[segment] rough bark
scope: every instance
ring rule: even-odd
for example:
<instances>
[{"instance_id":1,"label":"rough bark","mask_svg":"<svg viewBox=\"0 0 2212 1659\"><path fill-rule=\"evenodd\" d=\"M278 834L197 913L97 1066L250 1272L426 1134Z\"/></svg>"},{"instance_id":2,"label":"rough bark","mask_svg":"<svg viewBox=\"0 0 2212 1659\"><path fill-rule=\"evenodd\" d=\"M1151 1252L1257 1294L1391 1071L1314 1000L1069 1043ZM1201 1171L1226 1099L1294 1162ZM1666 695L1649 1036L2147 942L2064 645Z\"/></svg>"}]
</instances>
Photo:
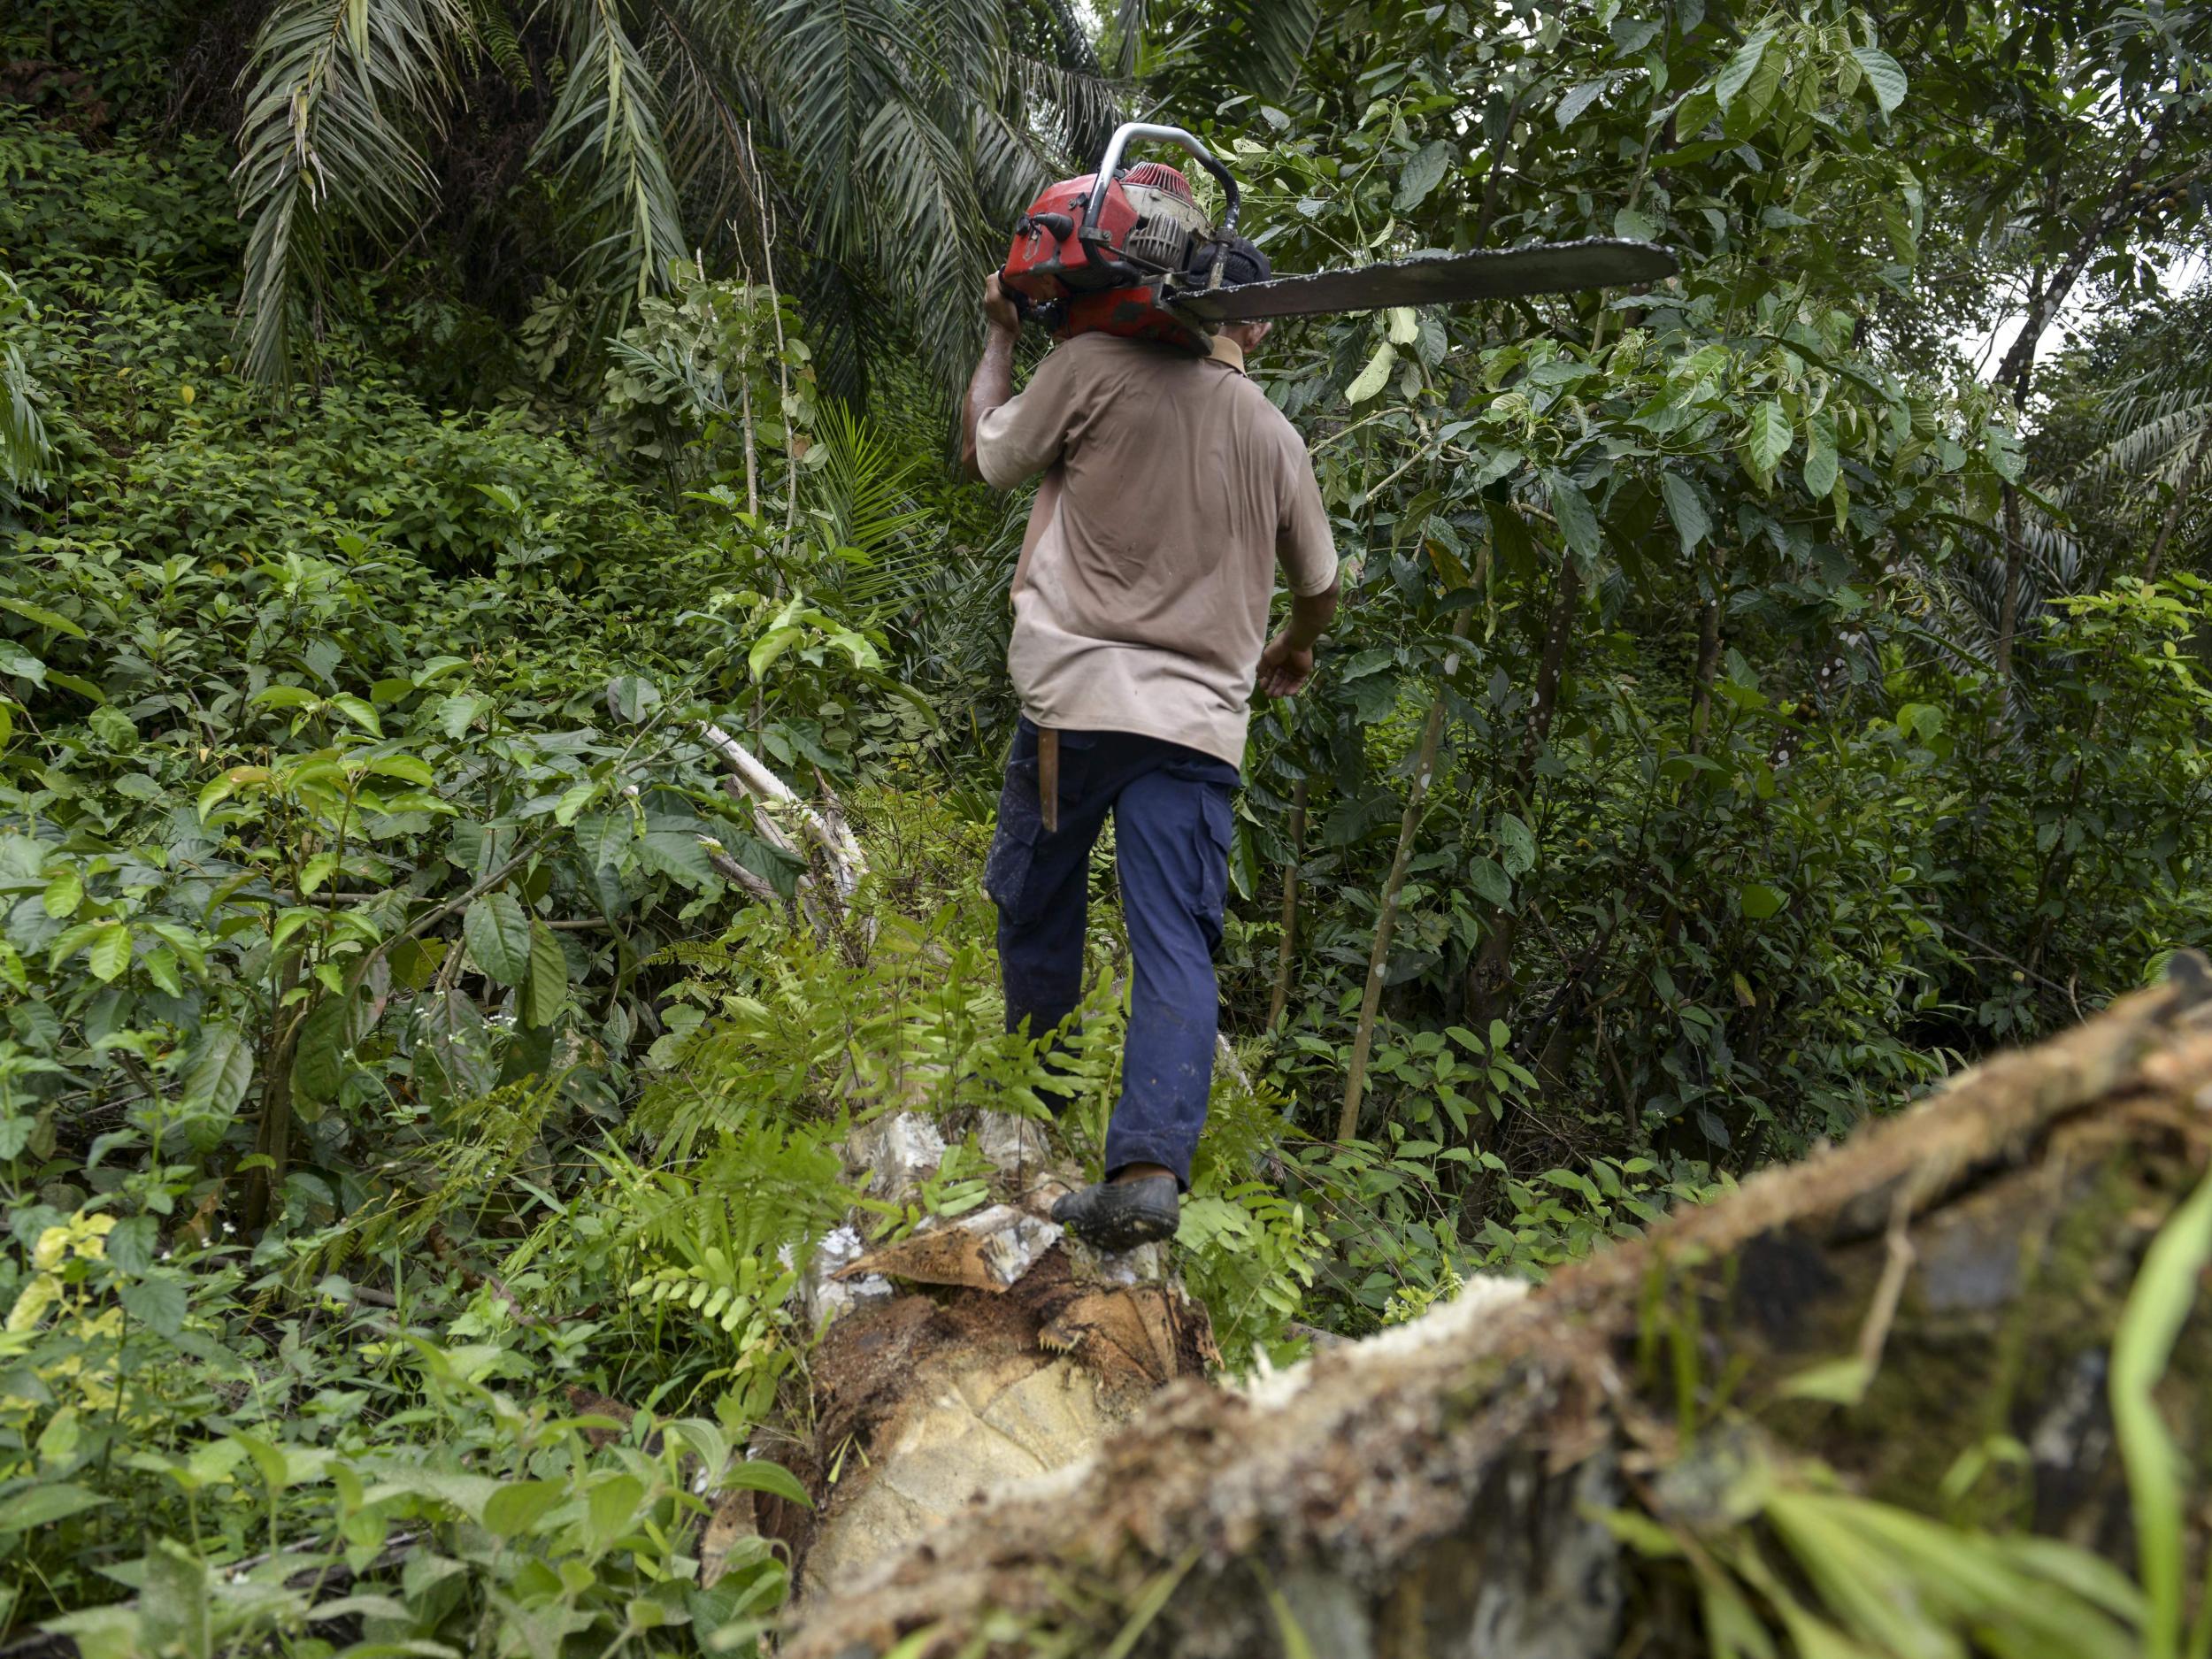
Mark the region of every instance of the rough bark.
<instances>
[{"instance_id":1,"label":"rough bark","mask_svg":"<svg viewBox=\"0 0 2212 1659\"><path fill-rule=\"evenodd\" d=\"M2059 1041L1976 1067L1932 1100L1562 1272L1532 1296L1435 1322L1434 1340L1348 1345L1317 1359L1288 1399L1252 1398L1180 1382L1086 1466L967 1516L822 1595L780 1650L785 1659L936 1655L1111 1651L1180 1658L1291 1651L1363 1659L1705 1654L1671 1565L1624 1549L1594 1512L1627 1508L1667 1520L1699 1458L1748 1443L1778 1458L1820 1460L1847 1488L1926 1513L1942 1507L1936 1484L1961 1454L2007 1433L2032 1450L2005 1516L2126 1560L2127 1507L2102 1409L2101 1370L2146 1244L2201 1176L2212 1137L2212 976L2193 957L2172 984L2131 996ZM2201 1386L2211 1342L2201 1320L2185 1332L2163 1403L2187 1451L2210 1439ZM1786 1385L1836 1360L1875 1362L1858 1404L1822 1403ZM2200 1562L2205 1515L2200 1490L2188 1494Z\"/></svg>"}]
</instances>

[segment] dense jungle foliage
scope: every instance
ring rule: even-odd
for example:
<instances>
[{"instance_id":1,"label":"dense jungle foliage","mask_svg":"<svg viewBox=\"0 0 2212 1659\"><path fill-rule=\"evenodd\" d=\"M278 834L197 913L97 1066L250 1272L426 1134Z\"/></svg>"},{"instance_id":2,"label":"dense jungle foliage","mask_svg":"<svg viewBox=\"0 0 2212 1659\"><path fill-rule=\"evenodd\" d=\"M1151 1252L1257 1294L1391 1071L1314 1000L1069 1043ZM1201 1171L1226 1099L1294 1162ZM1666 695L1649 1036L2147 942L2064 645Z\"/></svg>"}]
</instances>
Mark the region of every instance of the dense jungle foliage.
<instances>
[{"instance_id":1,"label":"dense jungle foliage","mask_svg":"<svg viewBox=\"0 0 2212 1659\"><path fill-rule=\"evenodd\" d=\"M954 480L948 420L1004 227L1125 112L1182 120L1231 157L1277 268L1605 233L1664 242L1685 273L1654 291L1312 320L1278 329L1254 373L1309 439L1336 527L1347 600L1311 689L1256 718L1233 854L1222 1075L1178 1256L1239 1368L1406 1317L1476 1271L1534 1274L1913 1097L1978 1054L2065 1025L2212 934L2212 290L2202 280L2212 170L2212 8L1989 0L1904 8L1715 0L1141 0L1097 15L1050 0L549 0L23 1L0 31L0 1143L9 1220L0 1255L0 1628L63 1620L88 1654L527 1655L752 1651L785 1592L783 1563L760 1540L699 1586L689 1477L783 1491L790 1478L744 1455L803 1411L810 1334L785 1296L822 1229L858 1202L885 1236L979 1202L979 1166L955 1157L915 1206L849 1189L838 1151L856 1114L1015 1106L1091 1150L1113 1094L1120 947L1100 908L1093 1002L1069 1083L1002 1034L981 855L1011 723L1004 595L1026 506ZM851 820L871 872L848 904L726 774L708 721ZM2024 318L2020 343L1977 365L1988 330Z\"/></svg>"}]
</instances>

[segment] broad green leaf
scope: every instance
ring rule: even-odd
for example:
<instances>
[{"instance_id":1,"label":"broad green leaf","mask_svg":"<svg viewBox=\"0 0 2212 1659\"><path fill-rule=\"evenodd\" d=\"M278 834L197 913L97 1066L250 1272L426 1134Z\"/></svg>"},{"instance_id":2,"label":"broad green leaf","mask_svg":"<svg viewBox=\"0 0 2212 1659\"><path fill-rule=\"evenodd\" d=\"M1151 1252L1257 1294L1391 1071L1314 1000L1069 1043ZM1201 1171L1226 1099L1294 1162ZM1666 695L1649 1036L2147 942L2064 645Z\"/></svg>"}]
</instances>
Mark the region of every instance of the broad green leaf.
<instances>
[{"instance_id":1,"label":"broad green leaf","mask_svg":"<svg viewBox=\"0 0 2212 1659\"><path fill-rule=\"evenodd\" d=\"M57 919L65 920L75 915L83 902L83 889L81 876L73 869L65 869L54 873L45 888L42 899L43 907L49 916Z\"/></svg>"},{"instance_id":2,"label":"broad green leaf","mask_svg":"<svg viewBox=\"0 0 2212 1659\"><path fill-rule=\"evenodd\" d=\"M1405 212L1426 199L1450 168L1455 154L1455 145L1449 141L1438 138L1426 145L1409 159L1402 171L1393 203L1394 211Z\"/></svg>"},{"instance_id":3,"label":"broad green leaf","mask_svg":"<svg viewBox=\"0 0 2212 1659\"><path fill-rule=\"evenodd\" d=\"M1793 434L1787 413L1779 400L1768 400L1753 411L1744 441L1752 472L1764 482L1790 449Z\"/></svg>"},{"instance_id":4,"label":"broad green leaf","mask_svg":"<svg viewBox=\"0 0 2212 1659\"><path fill-rule=\"evenodd\" d=\"M111 1500L72 1483L58 1482L35 1486L11 1497L4 1504L0 1504L0 1534L27 1532L63 1520L73 1515L108 1503Z\"/></svg>"},{"instance_id":5,"label":"broad green leaf","mask_svg":"<svg viewBox=\"0 0 2212 1659\"><path fill-rule=\"evenodd\" d=\"M503 1483L483 1505L483 1524L487 1531L502 1539L511 1539L526 1533L568 1496L567 1482L550 1479L537 1479Z\"/></svg>"},{"instance_id":6,"label":"broad green leaf","mask_svg":"<svg viewBox=\"0 0 2212 1659\"><path fill-rule=\"evenodd\" d=\"M15 598L0 596L0 607L14 612L41 626L79 640L84 640L88 636L81 626L66 617L40 605Z\"/></svg>"},{"instance_id":7,"label":"broad green leaf","mask_svg":"<svg viewBox=\"0 0 2212 1659\"><path fill-rule=\"evenodd\" d=\"M1777 33L1772 27L1759 31L1747 38L1717 79L1714 88L1715 96L1721 108L1725 111L1748 83L1763 60L1767 49Z\"/></svg>"},{"instance_id":8,"label":"broad green leaf","mask_svg":"<svg viewBox=\"0 0 2212 1659\"><path fill-rule=\"evenodd\" d=\"M1418 313L1412 307L1394 307L1386 312L1386 330L1389 340L1394 346L1414 344L1419 334Z\"/></svg>"},{"instance_id":9,"label":"broad green leaf","mask_svg":"<svg viewBox=\"0 0 2212 1659\"><path fill-rule=\"evenodd\" d=\"M554 933L543 921L531 921L528 969L522 1005L526 1023L535 1029L552 1025L565 1000L569 985L567 960Z\"/></svg>"},{"instance_id":10,"label":"broad green leaf","mask_svg":"<svg viewBox=\"0 0 2212 1659\"><path fill-rule=\"evenodd\" d=\"M309 707L319 704L323 700L315 694L302 687L287 684L275 684L265 687L253 695L249 701L256 705L271 709Z\"/></svg>"},{"instance_id":11,"label":"broad green leaf","mask_svg":"<svg viewBox=\"0 0 2212 1659\"><path fill-rule=\"evenodd\" d=\"M1693 483L1669 469L1660 474L1662 494L1669 517L1677 530L1683 554L1687 557L1707 538L1710 530L1710 519Z\"/></svg>"},{"instance_id":12,"label":"broad green leaf","mask_svg":"<svg viewBox=\"0 0 2212 1659\"><path fill-rule=\"evenodd\" d=\"M1740 902L1743 913L1748 919L1762 920L1777 914L1787 902L1786 895L1771 886L1756 882L1744 883L1740 891Z\"/></svg>"},{"instance_id":13,"label":"broad green leaf","mask_svg":"<svg viewBox=\"0 0 2212 1659\"><path fill-rule=\"evenodd\" d=\"M1555 471L1548 471L1544 475L1551 495L1551 505L1563 540L1570 549L1586 560L1594 559L1600 551L1601 537L1598 519L1586 493L1572 480Z\"/></svg>"},{"instance_id":14,"label":"broad green leaf","mask_svg":"<svg viewBox=\"0 0 2212 1659\"><path fill-rule=\"evenodd\" d=\"M253 1048L234 1028L225 1025L211 1025L204 1028L185 1074L181 1103L188 1108L227 1113L235 1110L242 1100L254 1072Z\"/></svg>"},{"instance_id":15,"label":"broad green leaf","mask_svg":"<svg viewBox=\"0 0 2212 1659\"><path fill-rule=\"evenodd\" d=\"M173 1337L182 1329L188 1305L184 1283L169 1270L122 1286L119 1297L126 1312L137 1322L164 1337Z\"/></svg>"},{"instance_id":16,"label":"broad green leaf","mask_svg":"<svg viewBox=\"0 0 2212 1659\"><path fill-rule=\"evenodd\" d=\"M595 1554L606 1550L627 1531L645 1489L637 1478L623 1472L602 1477L588 1493L586 1528L586 1548Z\"/></svg>"},{"instance_id":17,"label":"broad green leaf","mask_svg":"<svg viewBox=\"0 0 2212 1659\"><path fill-rule=\"evenodd\" d=\"M553 815L557 824L566 826L573 824L582 810L593 800L599 785L588 780L572 786L562 795L556 805Z\"/></svg>"},{"instance_id":18,"label":"broad green leaf","mask_svg":"<svg viewBox=\"0 0 2212 1659\"><path fill-rule=\"evenodd\" d=\"M42 687L46 683L48 670L44 661L26 650L14 641L0 638L0 674L18 676Z\"/></svg>"},{"instance_id":19,"label":"broad green leaf","mask_svg":"<svg viewBox=\"0 0 2212 1659\"><path fill-rule=\"evenodd\" d=\"M459 741L483 710L489 706L487 699L469 694L454 694L442 698L436 705L435 718L441 731L450 740Z\"/></svg>"},{"instance_id":20,"label":"broad green leaf","mask_svg":"<svg viewBox=\"0 0 2212 1659\"><path fill-rule=\"evenodd\" d=\"M1865 76L1868 86L1883 112L1886 114L1894 111L1906 96L1909 84L1905 72L1891 55L1875 46L1853 47L1851 55Z\"/></svg>"},{"instance_id":21,"label":"broad green leaf","mask_svg":"<svg viewBox=\"0 0 2212 1659\"><path fill-rule=\"evenodd\" d=\"M1563 130L1570 127L1613 84L1616 78L1609 73L1575 85L1563 96L1555 110L1556 124Z\"/></svg>"},{"instance_id":22,"label":"broad green leaf","mask_svg":"<svg viewBox=\"0 0 2212 1659\"><path fill-rule=\"evenodd\" d=\"M1347 402L1356 405L1368 400L1382 390L1396 361L1396 349L1388 341L1379 342L1365 366L1346 389Z\"/></svg>"},{"instance_id":23,"label":"broad green leaf","mask_svg":"<svg viewBox=\"0 0 2212 1659\"><path fill-rule=\"evenodd\" d=\"M531 941L531 923L518 901L508 891L483 895L468 907L464 918L463 933L471 956L476 966L496 982L509 986L519 985L528 966Z\"/></svg>"},{"instance_id":24,"label":"broad green leaf","mask_svg":"<svg viewBox=\"0 0 2212 1659\"><path fill-rule=\"evenodd\" d=\"M717 879L707 852L694 833L657 831L647 833L636 842L640 856L649 867L694 887L702 887Z\"/></svg>"},{"instance_id":25,"label":"broad green leaf","mask_svg":"<svg viewBox=\"0 0 2212 1659\"><path fill-rule=\"evenodd\" d=\"M183 1659L211 1659L211 1616L212 1595L206 1565L181 1544L163 1538L155 1541L144 1557L145 1575L140 1599L141 1651L151 1654L177 1654Z\"/></svg>"},{"instance_id":26,"label":"broad green leaf","mask_svg":"<svg viewBox=\"0 0 2212 1659\"><path fill-rule=\"evenodd\" d=\"M1537 858L1537 848L1532 833L1524 821L1511 812L1500 815L1496 828L1501 863L1507 875L1517 878L1533 867Z\"/></svg>"},{"instance_id":27,"label":"broad green leaf","mask_svg":"<svg viewBox=\"0 0 2212 1659\"><path fill-rule=\"evenodd\" d=\"M344 1075L343 1058L349 1048L349 1004L343 996L325 996L304 1018L295 1048L292 1078L295 1092L311 1102L326 1103L334 1101Z\"/></svg>"},{"instance_id":28,"label":"broad green leaf","mask_svg":"<svg viewBox=\"0 0 2212 1659\"><path fill-rule=\"evenodd\" d=\"M111 983L121 975L128 966L132 953L131 932L127 925L119 920L111 920L101 925L100 931L89 948L88 964L93 976L104 983Z\"/></svg>"},{"instance_id":29,"label":"broad green leaf","mask_svg":"<svg viewBox=\"0 0 2212 1659\"><path fill-rule=\"evenodd\" d=\"M336 710L371 735L380 738L382 734L380 720L373 705L366 700L352 694L338 693L327 699L330 707Z\"/></svg>"},{"instance_id":30,"label":"broad green leaf","mask_svg":"<svg viewBox=\"0 0 2212 1659\"><path fill-rule=\"evenodd\" d=\"M1807 492L1816 500L1825 497L1832 492L1838 478L1839 462L1831 421L1824 415L1816 417L1807 423L1807 450L1802 473Z\"/></svg>"},{"instance_id":31,"label":"broad green leaf","mask_svg":"<svg viewBox=\"0 0 2212 1659\"><path fill-rule=\"evenodd\" d=\"M736 1488L764 1492L805 1508L813 1508L812 1501L799 1480L781 1465L764 1459L743 1459L732 1463L725 1471L719 1485L723 1489Z\"/></svg>"},{"instance_id":32,"label":"broad green leaf","mask_svg":"<svg viewBox=\"0 0 2212 1659\"><path fill-rule=\"evenodd\" d=\"M388 777L423 787L435 787L435 774L428 764L418 757L411 755L373 756L362 763L365 771L381 776Z\"/></svg>"}]
</instances>

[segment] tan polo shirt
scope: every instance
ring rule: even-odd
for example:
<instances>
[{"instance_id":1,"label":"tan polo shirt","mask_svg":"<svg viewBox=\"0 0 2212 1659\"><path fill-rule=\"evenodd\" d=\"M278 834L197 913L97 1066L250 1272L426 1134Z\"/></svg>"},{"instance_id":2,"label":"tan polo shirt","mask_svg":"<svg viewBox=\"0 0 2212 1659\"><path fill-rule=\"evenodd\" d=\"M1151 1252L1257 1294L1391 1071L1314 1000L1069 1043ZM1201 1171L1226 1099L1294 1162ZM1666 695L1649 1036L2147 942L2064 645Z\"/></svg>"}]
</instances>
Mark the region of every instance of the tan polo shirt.
<instances>
[{"instance_id":1,"label":"tan polo shirt","mask_svg":"<svg viewBox=\"0 0 2212 1659\"><path fill-rule=\"evenodd\" d=\"M1238 347L1217 336L1212 358L1194 357L1156 344L1093 333L1056 346L1016 398L981 417L975 451L985 480L1004 490L1042 472L1013 593L1016 617L1008 664L1024 712L1041 727L1132 732L1159 737L1241 765L1251 695L1279 564L1293 593L1313 595L1337 580L1337 562L1325 511L1302 439L1244 373Z\"/></svg>"}]
</instances>

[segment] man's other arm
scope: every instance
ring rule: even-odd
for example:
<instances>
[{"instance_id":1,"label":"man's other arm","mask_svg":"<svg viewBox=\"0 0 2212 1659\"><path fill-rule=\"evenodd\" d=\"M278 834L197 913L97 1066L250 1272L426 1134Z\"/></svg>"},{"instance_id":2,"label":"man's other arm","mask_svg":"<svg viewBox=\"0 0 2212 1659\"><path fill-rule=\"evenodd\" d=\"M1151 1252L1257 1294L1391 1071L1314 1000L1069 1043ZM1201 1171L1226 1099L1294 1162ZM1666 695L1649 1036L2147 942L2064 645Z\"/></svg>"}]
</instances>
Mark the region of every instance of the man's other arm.
<instances>
[{"instance_id":1,"label":"man's other arm","mask_svg":"<svg viewBox=\"0 0 2212 1659\"><path fill-rule=\"evenodd\" d=\"M1256 681L1259 690L1270 697L1288 697L1302 690L1310 679L1314 666L1313 648L1332 622L1339 606L1340 587L1333 580L1326 589L1312 595L1293 595L1291 618L1263 650L1259 664Z\"/></svg>"},{"instance_id":2,"label":"man's other arm","mask_svg":"<svg viewBox=\"0 0 2212 1659\"><path fill-rule=\"evenodd\" d=\"M1276 698L1294 695L1310 681L1314 667L1313 649L1337 613L1340 589L1337 561L1325 507L1303 443L1287 434L1283 462L1284 509L1278 528L1278 557L1293 595L1290 618L1263 649L1255 682L1261 693Z\"/></svg>"}]
</instances>

